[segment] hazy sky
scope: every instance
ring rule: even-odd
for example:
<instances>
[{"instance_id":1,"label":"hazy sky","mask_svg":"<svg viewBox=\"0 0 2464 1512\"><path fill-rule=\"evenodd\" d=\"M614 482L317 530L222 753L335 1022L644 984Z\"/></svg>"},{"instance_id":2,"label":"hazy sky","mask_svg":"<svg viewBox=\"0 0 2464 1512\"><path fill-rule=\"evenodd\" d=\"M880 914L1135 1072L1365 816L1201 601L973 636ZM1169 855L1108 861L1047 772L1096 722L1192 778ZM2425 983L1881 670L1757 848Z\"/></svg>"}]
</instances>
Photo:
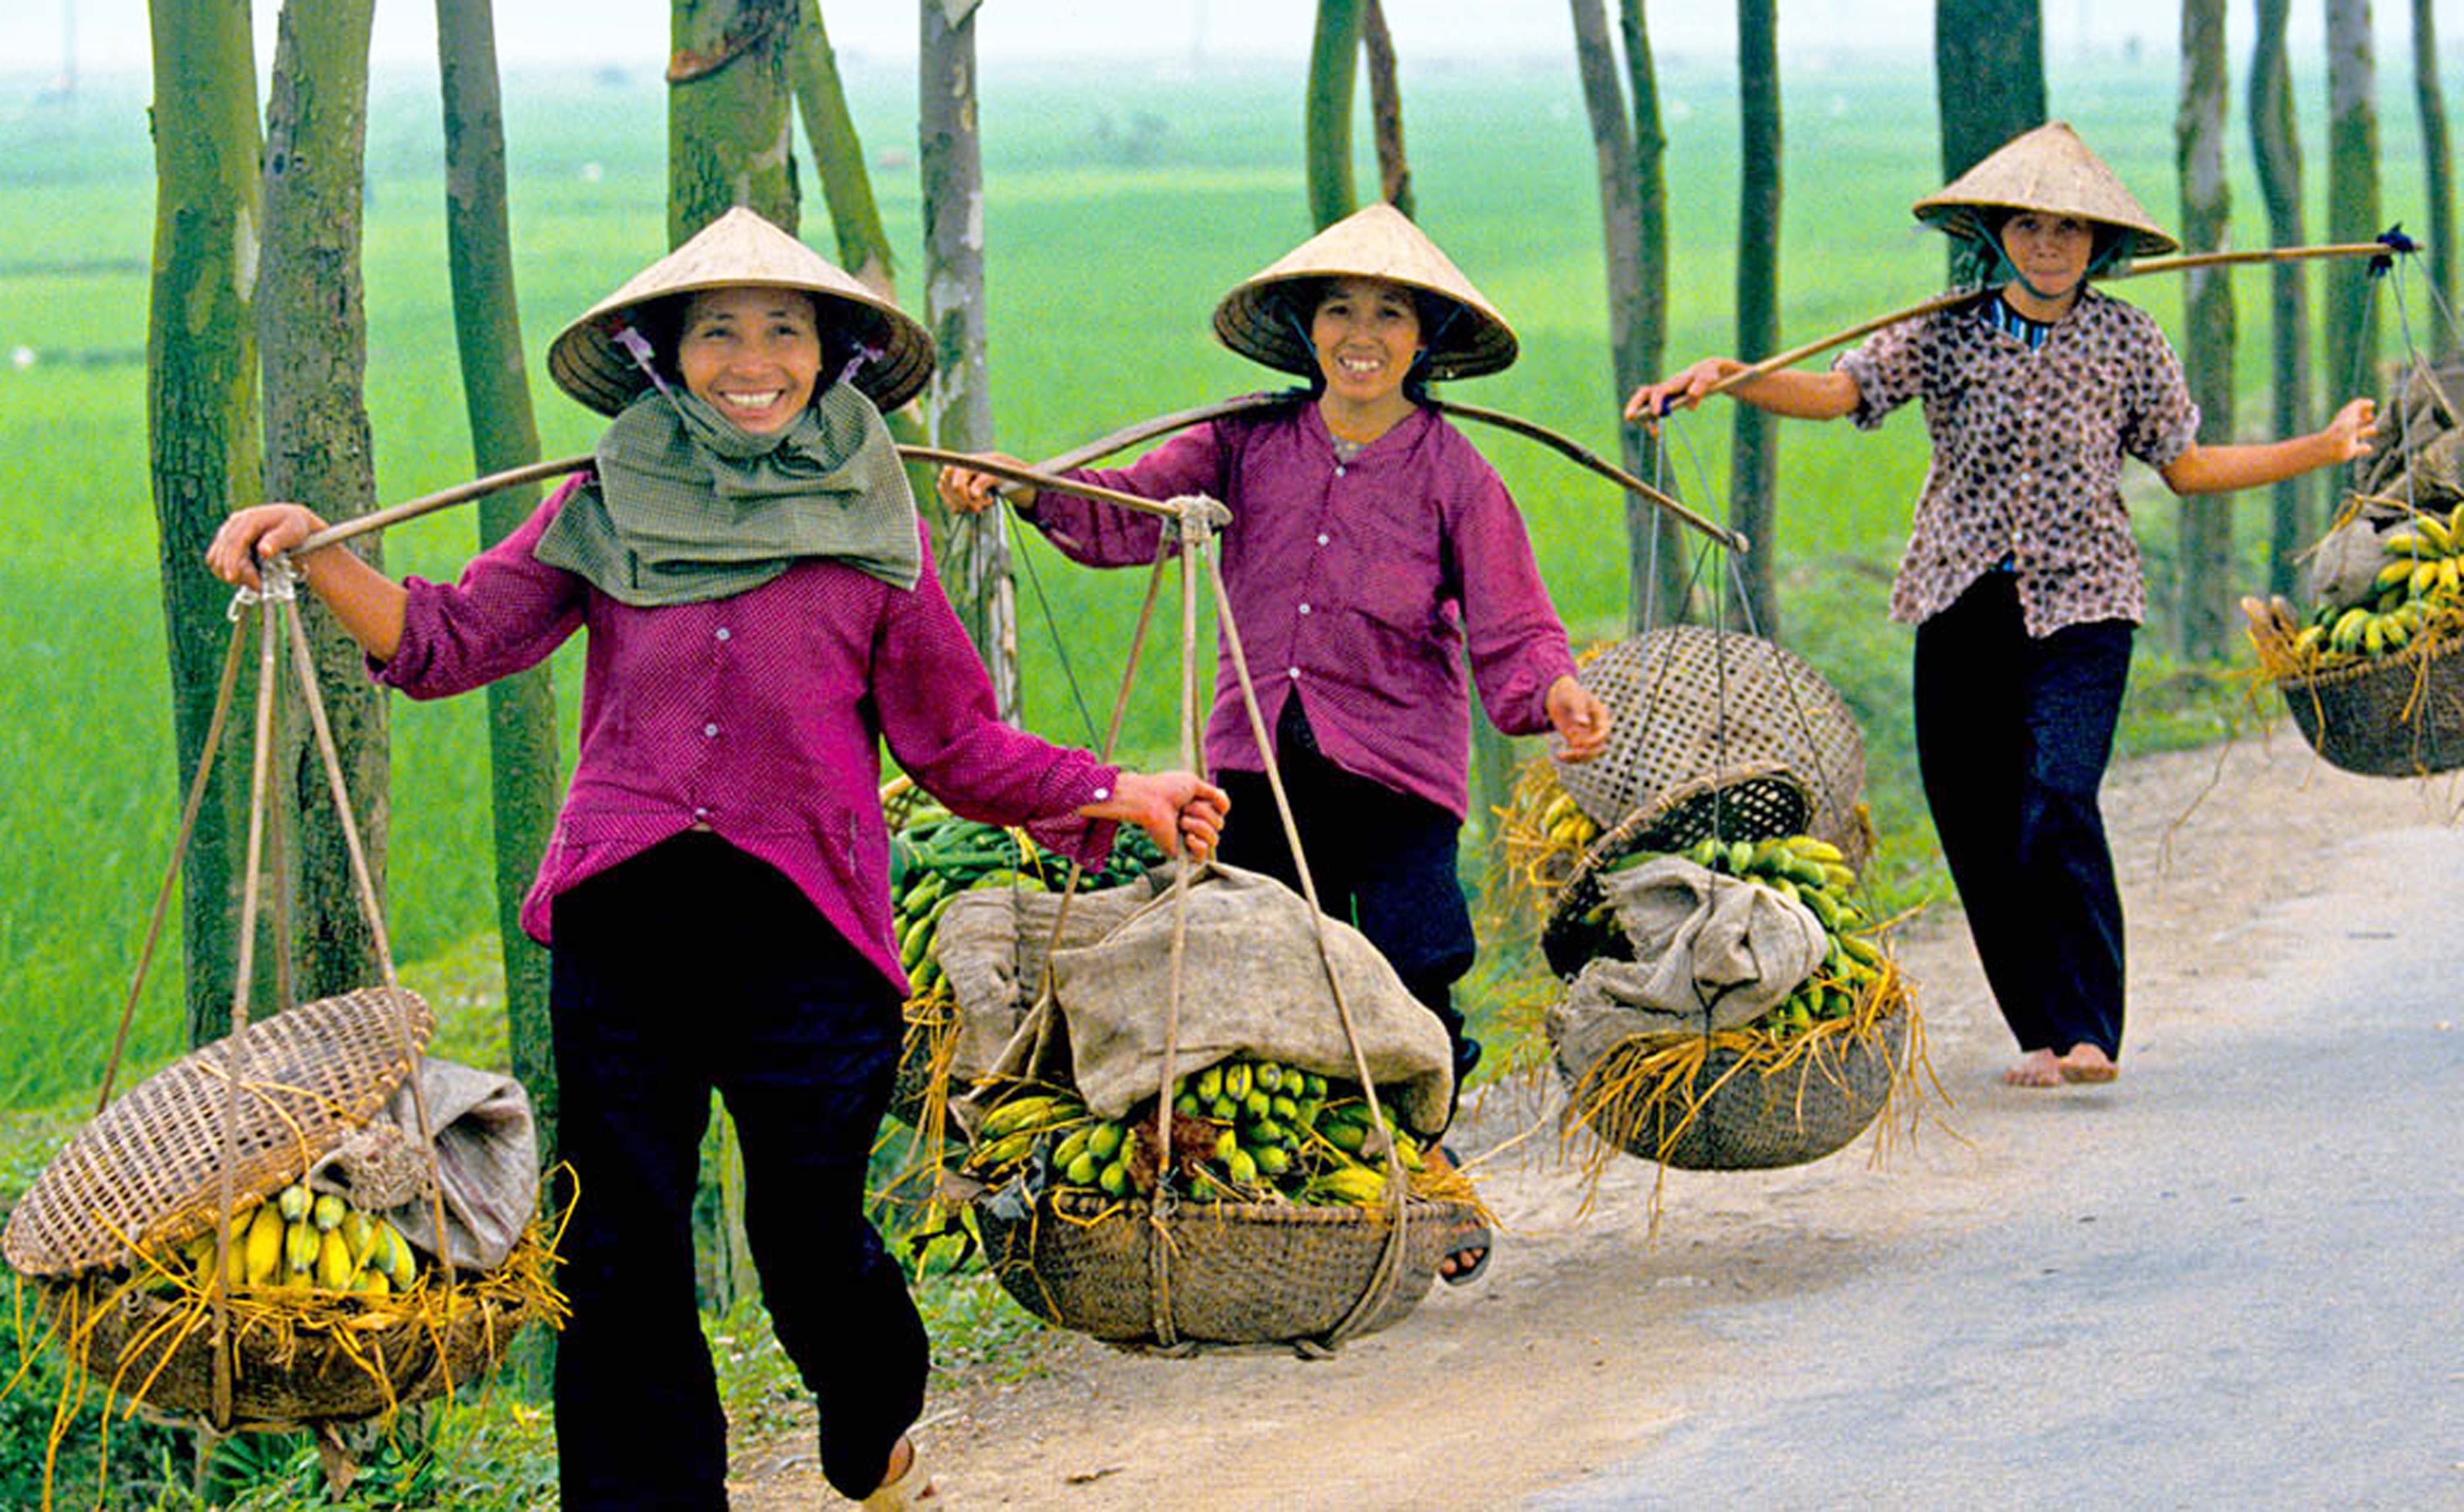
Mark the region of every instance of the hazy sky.
<instances>
[{"instance_id":1,"label":"hazy sky","mask_svg":"<svg viewBox=\"0 0 2464 1512\"><path fill-rule=\"evenodd\" d=\"M984 61L1144 56L1286 59L1306 55L1315 0L984 0L977 23ZM642 62L664 55L669 0L496 0L501 56L505 64ZM1407 71L1416 58L1492 60L1520 54L1563 59L1571 48L1571 24L1564 0L1387 0L1386 11ZM0 0L0 71L56 75L72 38L80 73L143 69L148 60L145 0ZM1892 52L1922 56L1929 49L1934 0L1781 0L1782 49L1793 53ZM2177 7L2142 0L2044 0L2048 51L2058 56L2134 44L2157 54L2174 49ZM834 45L853 65L899 66L913 62L918 20L910 0L823 0ZM1661 1L1649 9L1655 50L1670 56L1730 53L1734 44L1731 0ZM423 0L388 0L376 8L373 56L380 65L433 65L433 7ZM2399 67L2409 45L2409 0L2379 0L2375 10L2383 69ZM2442 41L2451 50L2464 39L2464 0L2437 0ZM2311 0L2295 6L2295 45L2315 48L2323 4ZM256 0L260 69L270 60L275 2ZM2235 2L2230 11L2236 29L2247 31L2250 7Z\"/></svg>"}]
</instances>

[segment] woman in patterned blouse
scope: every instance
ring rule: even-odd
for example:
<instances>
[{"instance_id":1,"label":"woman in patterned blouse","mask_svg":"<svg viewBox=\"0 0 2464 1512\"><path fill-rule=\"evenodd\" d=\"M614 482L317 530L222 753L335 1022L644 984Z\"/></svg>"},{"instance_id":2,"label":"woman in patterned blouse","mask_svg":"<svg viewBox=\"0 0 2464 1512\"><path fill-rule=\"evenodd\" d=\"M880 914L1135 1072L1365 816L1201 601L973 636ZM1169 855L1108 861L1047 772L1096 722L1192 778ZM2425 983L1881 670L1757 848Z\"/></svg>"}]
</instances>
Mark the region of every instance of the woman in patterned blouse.
<instances>
[{"instance_id":1,"label":"woman in patterned blouse","mask_svg":"<svg viewBox=\"0 0 2464 1512\"><path fill-rule=\"evenodd\" d=\"M2370 449L2374 402L2355 398L2320 432L2272 443L2205 446L2176 356L2152 319L2088 282L2128 256L2174 250L2103 163L2059 121L2019 136L1914 209L1963 243L1976 298L1882 330L1823 372L1772 371L1725 391L1772 413L1873 427L1906 400L1920 399L1934 454L1889 603L1892 619L1916 625L1913 688L1916 744L1927 800L1990 985L2023 1054L2001 1079L2017 1087L2111 1080L2117 1073L2123 1017L2123 922L2098 801L2145 595L2139 554L2118 481L2124 453L2152 466L2177 495L2242 490L2349 460ZM1693 405L1746 364L1714 357L1634 392L1625 414L1643 420Z\"/></svg>"}]
</instances>

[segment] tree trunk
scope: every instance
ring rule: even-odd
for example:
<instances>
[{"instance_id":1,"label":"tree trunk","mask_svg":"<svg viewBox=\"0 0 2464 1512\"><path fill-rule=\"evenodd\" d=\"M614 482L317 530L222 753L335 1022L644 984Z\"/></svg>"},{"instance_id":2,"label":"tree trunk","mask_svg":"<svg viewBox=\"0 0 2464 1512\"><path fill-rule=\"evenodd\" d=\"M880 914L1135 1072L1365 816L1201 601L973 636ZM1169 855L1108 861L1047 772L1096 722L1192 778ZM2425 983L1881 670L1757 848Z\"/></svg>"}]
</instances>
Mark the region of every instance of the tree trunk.
<instances>
[{"instance_id":1,"label":"tree trunk","mask_svg":"<svg viewBox=\"0 0 2464 1512\"><path fill-rule=\"evenodd\" d=\"M2045 121L2047 114L2041 0L1935 0L1935 45L1941 166L1947 183L2020 133Z\"/></svg>"},{"instance_id":2,"label":"tree trunk","mask_svg":"<svg viewBox=\"0 0 2464 1512\"><path fill-rule=\"evenodd\" d=\"M885 300L896 302L894 256L882 223L862 149L817 0L800 0L799 26L789 64L794 93L832 228L840 265ZM895 442L921 445L928 438L913 403L884 417ZM912 462L906 468L911 489L922 506L935 502L933 467Z\"/></svg>"},{"instance_id":3,"label":"tree trunk","mask_svg":"<svg viewBox=\"0 0 2464 1512\"><path fill-rule=\"evenodd\" d=\"M2281 247L2304 246L2301 156L2297 129L2285 34L2292 0L2258 0L2251 73L2249 115L2255 168L2268 217L2271 244ZM2305 434L2312 429L2308 266L2285 261L2271 268L2272 426L2276 436ZM2272 485L2268 591L2292 599L2299 592L2300 577L2296 560L2315 534L2312 482L2303 474Z\"/></svg>"},{"instance_id":4,"label":"tree trunk","mask_svg":"<svg viewBox=\"0 0 2464 1512\"><path fill-rule=\"evenodd\" d=\"M2370 0L2326 0L2326 35L2328 90L2327 236L2331 242L2357 242L2371 239L2380 230L2373 39ZM2376 388L2378 319L2365 263L2357 259L2339 259L2327 264L2324 307L2325 382L2330 405Z\"/></svg>"},{"instance_id":5,"label":"tree trunk","mask_svg":"<svg viewBox=\"0 0 2464 1512\"><path fill-rule=\"evenodd\" d=\"M799 193L792 152L792 114L785 68L796 32L797 0L672 0L669 114L669 238L674 248L733 207L746 206L793 235L799 226Z\"/></svg>"},{"instance_id":6,"label":"tree trunk","mask_svg":"<svg viewBox=\"0 0 2464 1512\"><path fill-rule=\"evenodd\" d=\"M1353 173L1351 133L1357 55L1361 36L1360 0L1320 0L1309 68L1305 126L1305 156L1309 202L1313 226L1321 230L1353 212L1357 205Z\"/></svg>"},{"instance_id":7,"label":"tree trunk","mask_svg":"<svg viewBox=\"0 0 2464 1512\"><path fill-rule=\"evenodd\" d=\"M539 446L529 392L508 229L503 123L491 0L436 0L446 164L446 223L457 347L476 473L487 474L539 458ZM512 1071L528 1092L539 1129L543 1165L553 1166L557 1100L548 1015L547 952L521 931L518 913L552 829L559 795L557 712L551 668L544 664L488 685L495 893ZM537 509L539 491L525 486L494 493L477 502L477 539L482 550L505 537Z\"/></svg>"},{"instance_id":8,"label":"tree trunk","mask_svg":"<svg viewBox=\"0 0 2464 1512\"><path fill-rule=\"evenodd\" d=\"M1360 32L1369 78L1375 150L1379 162L1382 198L1408 217L1415 212L1409 166L1403 141L1400 99L1395 51L1379 0L1362 0Z\"/></svg>"},{"instance_id":9,"label":"tree trunk","mask_svg":"<svg viewBox=\"0 0 2464 1512\"><path fill-rule=\"evenodd\" d=\"M1667 319L1668 217L1665 168L1666 136L1661 114L1654 59L1647 30L1644 0L1620 0L1620 39L1624 52L1635 153L1640 286L1633 359L1646 380L1659 377L1665 361ZM1627 511L1630 623L1639 629L1647 627L1655 611L1663 625L1691 619L1689 552L1699 549L1683 525L1639 499L1628 499ZM1629 471L1648 479L1657 448L1642 425L1627 423L1620 427L1621 450ZM1619 406L1634 383L1624 383L1617 396ZM1676 493L1674 478L1661 478L1668 493Z\"/></svg>"},{"instance_id":10,"label":"tree trunk","mask_svg":"<svg viewBox=\"0 0 2464 1512\"><path fill-rule=\"evenodd\" d=\"M2415 91L2421 128L2426 181L2428 224L2426 231L2433 285L2444 306L2453 311L2458 296L2457 260L2453 243L2457 225L2453 172L2453 154L2441 85L2433 0L2413 0L2411 11ZM2454 353L2459 335L2449 321L2433 319L2434 340L2441 356Z\"/></svg>"},{"instance_id":11,"label":"tree trunk","mask_svg":"<svg viewBox=\"0 0 2464 1512\"><path fill-rule=\"evenodd\" d=\"M987 377L982 208L974 20L977 0L921 0L919 105L927 324L935 341L935 369L924 395L927 427L941 449L978 451L994 444ZM941 564L951 598L991 674L1001 716L1015 722L1022 711L1017 654L1015 590L1004 511L979 515Z\"/></svg>"},{"instance_id":12,"label":"tree trunk","mask_svg":"<svg viewBox=\"0 0 2464 1512\"><path fill-rule=\"evenodd\" d=\"M1781 104L1776 49L1775 0L1737 0L1741 156L1740 213L1736 260L1737 308L1734 349L1739 358L1750 362L1771 354L1777 342L1778 251L1781 209ZM1741 564L1747 610L1759 633L1775 641L1782 635L1775 578L1776 505L1775 418L1751 405L1734 405L1728 524L1752 542Z\"/></svg>"},{"instance_id":13,"label":"tree trunk","mask_svg":"<svg viewBox=\"0 0 2464 1512\"><path fill-rule=\"evenodd\" d=\"M356 517L375 505L372 450L364 404L365 318L361 264L361 223L368 50L373 0L292 0L280 12L269 99L263 172L265 241L256 311L265 399L266 491L269 497L310 501L330 519ZM288 863L293 880L291 919L300 995L319 998L367 985L379 977L376 941L357 896L352 865L316 741L297 699L288 703L280 759L285 811L297 815ZM385 695L366 680L360 647L319 608L305 614L326 710L370 872L382 898L389 802ZM349 547L381 565L374 535Z\"/></svg>"},{"instance_id":14,"label":"tree trunk","mask_svg":"<svg viewBox=\"0 0 2464 1512\"><path fill-rule=\"evenodd\" d=\"M2222 251L2228 238L2231 198L2225 164L2229 85L2225 32L2225 0L2184 0L2182 11L2182 91L2176 126L2177 168L2185 252ZM2175 606L2180 651L2193 662L2224 658L2232 580L2232 493L2191 495L2179 501ZM2236 331L2229 269L2195 269L2185 274L2186 374L2192 397L2202 407L2204 438L2212 444L2230 444L2235 436L2233 361Z\"/></svg>"},{"instance_id":15,"label":"tree trunk","mask_svg":"<svg viewBox=\"0 0 2464 1512\"><path fill-rule=\"evenodd\" d=\"M184 795L200 763L228 638L229 590L201 568L204 549L228 513L262 498L253 308L260 218L259 139L249 7L234 0L154 0L150 7L157 208L148 313L148 462L157 528L177 771ZM248 784L244 734L232 734L217 752L183 871L183 932L186 966L185 1019L189 1043L201 1043L229 1032Z\"/></svg>"},{"instance_id":16,"label":"tree trunk","mask_svg":"<svg viewBox=\"0 0 2464 1512\"><path fill-rule=\"evenodd\" d=\"M1595 147L1608 290L1614 403L1658 375L1665 346L1664 187L1660 177L1661 134L1647 45L1639 31L1640 0L1626 0L1628 65L1640 77L1631 124L1601 0L1571 0L1579 76ZM1682 618L1684 584L1677 543L1662 537L1661 515L1648 501L1631 494L1626 499L1630 627L1636 632ZM1650 471L1652 448L1649 432L1639 424L1620 425L1621 452L1628 471L1639 476ZM1650 145L1648 167L1638 139ZM1647 212L1646 195L1660 203ZM1669 567L1681 567L1671 585Z\"/></svg>"}]
</instances>

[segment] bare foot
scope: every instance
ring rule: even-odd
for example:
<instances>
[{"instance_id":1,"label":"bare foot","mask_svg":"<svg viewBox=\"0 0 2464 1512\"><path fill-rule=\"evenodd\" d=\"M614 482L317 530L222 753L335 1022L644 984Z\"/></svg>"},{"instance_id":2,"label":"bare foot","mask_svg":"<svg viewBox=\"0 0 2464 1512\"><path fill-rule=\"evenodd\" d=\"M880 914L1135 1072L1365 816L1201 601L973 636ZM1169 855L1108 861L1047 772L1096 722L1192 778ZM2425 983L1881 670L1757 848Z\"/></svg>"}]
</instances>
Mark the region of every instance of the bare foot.
<instances>
[{"instance_id":1,"label":"bare foot","mask_svg":"<svg viewBox=\"0 0 2464 1512\"><path fill-rule=\"evenodd\" d=\"M2118 1066L2100 1047L2092 1043L2082 1042L2071 1047L2057 1062L2060 1077L2067 1082L2092 1084L2109 1083L2118 1076Z\"/></svg>"},{"instance_id":2,"label":"bare foot","mask_svg":"<svg viewBox=\"0 0 2464 1512\"><path fill-rule=\"evenodd\" d=\"M2063 1079L2062 1064L2048 1047L2029 1052L2021 1061L2001 1075L2000 1081L2007 1085L2034 1088L2057 1086Z\"/></svg>"},{"instance_id":3,"label":"bare foot","mask_svg":"<svg viewBox=\"0 0 2464 1512\"><path fill-rule=\"evenodd\" d=\"M875 1512L903 1512L931 1499L936 1506L935 1488L928 1478L912 1475L915 1467L915 1450L911 1438L902 1435L893 1448L881 1483L860 1505Z\"/></svg>"}]
</instances>

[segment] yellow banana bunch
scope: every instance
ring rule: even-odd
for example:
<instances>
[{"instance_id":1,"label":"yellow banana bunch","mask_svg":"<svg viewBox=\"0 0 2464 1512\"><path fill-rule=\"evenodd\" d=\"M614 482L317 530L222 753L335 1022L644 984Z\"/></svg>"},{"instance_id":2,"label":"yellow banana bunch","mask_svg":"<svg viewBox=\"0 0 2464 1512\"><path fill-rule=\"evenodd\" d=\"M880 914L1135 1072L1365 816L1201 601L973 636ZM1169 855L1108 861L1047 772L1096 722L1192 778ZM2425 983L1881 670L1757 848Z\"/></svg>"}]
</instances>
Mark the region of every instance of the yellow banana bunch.
<instances>
[{"instance_id":1,"label":"yellow banana bunch","mask_svg":"<svg viewBox=\"0 0 2464 1512\"><path fill-rule=\"evenodd\" d=\"M297 1182L234 1217L226 1282L231 1290L303 1288L385 1295L407 1289L416 1281L419 1265L416 1250L383 1216L361 1210L335 1194L312 1194ZM162 1282L175 1281L201 1292L210 1284L217 1247L216 1233L210 1229L181 1243L175 1262L149 1262Z\"/></svg>"},{"instance_id":2,"label":"yellow banana bunch","mask_svg":"<svg viewBox=\"0 0 2464 1512\"><path fill-rule=\"evenodd\" d=\"M2341 662L2399 653L2434 632L2452 633L2464 626L2464 504L2445 515L2424 511L2379 538L2387 558L2377 570L2367 602L2345 605L2321 605L2309 625L2292 633L2285 644L2297 665L2335 665Z\"/></svg>"},{"instance_id":3,"label":"yellow banana bunch","mask_svg":"<svg viewBox=\"0 0 2464 1512\"><path fill-rule=\"evenodd\" d=\"M1579 849L1589 845L1599 832L1599 827L1576 804L1571 793L1560 789L1542 809L1537 822L1552 845Z\"/></svg>"}]
</instances>

